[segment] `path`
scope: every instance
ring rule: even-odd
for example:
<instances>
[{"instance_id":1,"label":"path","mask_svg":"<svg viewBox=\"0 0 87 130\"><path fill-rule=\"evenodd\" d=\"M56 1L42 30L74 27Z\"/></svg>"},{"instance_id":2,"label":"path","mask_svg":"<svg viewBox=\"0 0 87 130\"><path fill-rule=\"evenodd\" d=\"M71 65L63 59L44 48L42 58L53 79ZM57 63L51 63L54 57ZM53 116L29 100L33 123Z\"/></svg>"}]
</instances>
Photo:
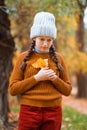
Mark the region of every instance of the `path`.
<instances>
[{"instance_id":1,"label":"path","mask_svg":"<svg viewBox=\"0 0 87 130\"><path fill-rule=\"evenodd\" d=\"M77 92L77 91L74 87L71 94L71 95L67 97L65 96L63 96L63 104L75 109L76 110L80 112L80 113L87 114L87 99L84 99L80 98L82 99L75 98L75 96Z\"/></svg>"}]
</instances>

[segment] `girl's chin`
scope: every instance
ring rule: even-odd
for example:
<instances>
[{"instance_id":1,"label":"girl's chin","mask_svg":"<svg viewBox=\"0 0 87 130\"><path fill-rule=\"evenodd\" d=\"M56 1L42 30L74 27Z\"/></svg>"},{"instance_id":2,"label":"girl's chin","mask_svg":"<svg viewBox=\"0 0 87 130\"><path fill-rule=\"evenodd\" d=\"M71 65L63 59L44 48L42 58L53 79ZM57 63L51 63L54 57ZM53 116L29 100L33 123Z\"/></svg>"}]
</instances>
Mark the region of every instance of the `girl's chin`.
<instances>
[{"instance_id":1,"label":"girl's chin","mask_svg":"<svg viewBox=\"0 0 87 130\"><path fill-rule=\"evenodd\" d=\"M41 49L41 52L45 53L48 52L48 49Z\"/></svg>"}]
</instances>

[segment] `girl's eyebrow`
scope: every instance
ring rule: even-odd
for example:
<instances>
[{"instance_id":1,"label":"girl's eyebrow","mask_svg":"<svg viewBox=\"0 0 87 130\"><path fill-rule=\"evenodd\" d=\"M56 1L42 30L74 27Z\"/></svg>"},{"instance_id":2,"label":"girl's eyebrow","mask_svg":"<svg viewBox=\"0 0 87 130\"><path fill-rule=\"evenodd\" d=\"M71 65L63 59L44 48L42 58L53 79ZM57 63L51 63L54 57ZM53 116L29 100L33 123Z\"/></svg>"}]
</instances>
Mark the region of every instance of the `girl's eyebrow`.
<instances>
[{"instance_id":1,"label":"girl's eyebrow","mask_svg":"<svg viewBox=\"0 0 87 130\"><path fill-rule=\"evenodd\" d=\"M40 37L39 38L48 40L49 38L51 41L52 38Z\"/></svg>"}]
</instances>

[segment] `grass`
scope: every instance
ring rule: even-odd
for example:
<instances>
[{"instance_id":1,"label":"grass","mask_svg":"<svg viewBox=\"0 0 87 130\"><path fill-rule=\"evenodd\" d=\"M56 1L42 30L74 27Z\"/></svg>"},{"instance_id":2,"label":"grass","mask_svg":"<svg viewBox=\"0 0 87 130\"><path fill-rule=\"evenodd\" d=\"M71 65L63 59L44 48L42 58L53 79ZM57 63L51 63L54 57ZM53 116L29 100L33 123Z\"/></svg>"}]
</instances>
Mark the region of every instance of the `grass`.
<instances>
[{"instance_id":1,"label":"grass","mask_svg":"<svg viewBox=\"0 0 87 130\"><path fill-rule=\"evenodd\" d=\"M75 110L65 106L63 106L63 121L62 130L87 130L87 115L79 113L79 112Z\"/></svg>"},{"instance_id":2,"label":"grass","mask_svg":"<svg viewBox=\"0 0 87 130\"><path fill-rule=\"evenodd\" d=\"M79 112L75 110L70 108L71 107L63 106L63 118L62 129L60 130L87 130L87 115L79 113ZM12 107L12 111L17 113L18 111L19 113L19 106L15 106L17 107Z\"/></svg>"},{"instance_id":3,"label":"grass","mask_svg":"<svg viewBox=\"0 0 87 130\"><path fill-rule=\"evenodd\" d=\"M15 107L15 106L11 108L13 112L17 112L15 113L19 112L20 106L19 108L19 104L18 106Z\"/></svg>"}]
</instances>

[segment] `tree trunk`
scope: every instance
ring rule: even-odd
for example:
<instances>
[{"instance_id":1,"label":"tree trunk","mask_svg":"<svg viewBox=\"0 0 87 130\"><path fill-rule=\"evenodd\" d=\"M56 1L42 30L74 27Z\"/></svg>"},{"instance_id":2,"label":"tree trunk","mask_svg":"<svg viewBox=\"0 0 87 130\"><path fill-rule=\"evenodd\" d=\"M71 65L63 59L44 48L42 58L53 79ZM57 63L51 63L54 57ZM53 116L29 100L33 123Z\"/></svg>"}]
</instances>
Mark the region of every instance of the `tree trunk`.
<instances>
[{"instance_id":1,"label":"tree trunk","mask_svg":"<svg viewBox=\"0 0 87 130\"><path fill-rule=\"evenodd\" d=\"M77 97L82 98L87 98L87 74L84 74L80 71L77 75L77 80L78 88L78 92ZM84 51L84 29L83 16L81 13L80 15L79 19L80 17L78 24L78 28L77 33L76 37L77 35L76 40L77 38L78 47L80 51Z\"/></svg>"},{"instance_id":2,"label":"tree trunk","mask_svg":"<svg viewBox=\"0 0 87 130\"><path fill-rule=\"evenodd\" d=\"M77 78L78 86L78 93L77 97L82 98L87 98L87 75L83 74L80 72L81 73L77 74Z\"/></svg>"},{"instance_id":3,"label":"tree trunk","mask_svg":"<svg viewBox=\"0 0 87 130\"><path fill-rule=\"evenodd\" d=\"M10 111L8 101L8 86L9 78L12 68L12 61L13 53L15 46L13 39L10 32L10 22L8 18L8 15L5 8L4 0L0 0L0 123L1 121L6 125L8 122L8 111Z\"/></svg>"}]
</instances>

